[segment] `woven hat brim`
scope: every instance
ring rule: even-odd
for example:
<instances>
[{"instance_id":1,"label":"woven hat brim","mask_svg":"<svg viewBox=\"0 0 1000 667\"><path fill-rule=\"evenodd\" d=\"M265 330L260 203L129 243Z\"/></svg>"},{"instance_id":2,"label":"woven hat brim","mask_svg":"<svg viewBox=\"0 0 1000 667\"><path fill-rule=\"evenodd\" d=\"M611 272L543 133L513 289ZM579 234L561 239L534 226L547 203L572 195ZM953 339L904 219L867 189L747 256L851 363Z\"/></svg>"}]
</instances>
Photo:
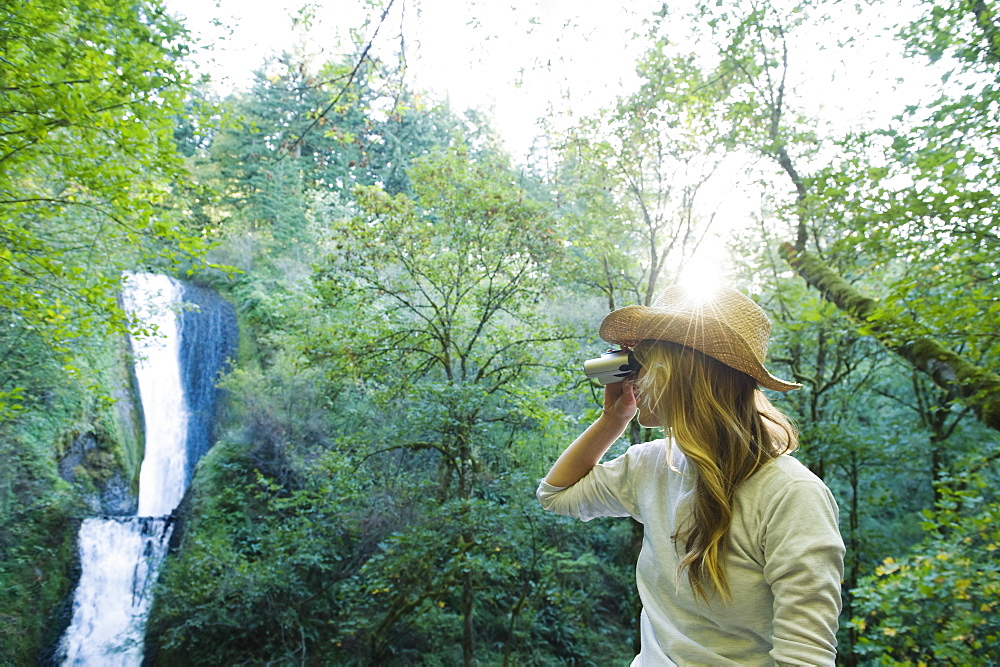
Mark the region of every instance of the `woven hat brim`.
<instances>
[{"instance_id":1,"label":"woven hat brim","mask_svg":"<svg viewBox=\"0 0 1000 667\"><path fill-rule=\"evenodd\" d=\"M601 325L599 334L605 341L632 349L644 340L662 340L674 342L699 351L723 363L752 377L763 387L778 391L787 391L800 388L801 384L785 381L771 374L763 365L752 348L743 337L725 322L706 313L699 313L696 318L687 313L682 313L645 306L627 306L607 314Z\"/></svg>"}]
</instances>

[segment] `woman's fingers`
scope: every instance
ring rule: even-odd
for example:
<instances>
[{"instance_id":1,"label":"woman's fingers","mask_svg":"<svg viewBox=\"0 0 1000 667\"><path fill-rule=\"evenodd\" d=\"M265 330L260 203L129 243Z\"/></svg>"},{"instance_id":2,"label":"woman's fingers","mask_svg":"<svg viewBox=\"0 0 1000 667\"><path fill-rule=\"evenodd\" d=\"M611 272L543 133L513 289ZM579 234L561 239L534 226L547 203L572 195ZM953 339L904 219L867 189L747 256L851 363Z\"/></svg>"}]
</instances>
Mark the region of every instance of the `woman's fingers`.
<instances>
[{"instance_id":1,"label":"woman's fingers","mask_svg":"<svg viewBox=\"0 0 1000 667\"><path fill-rule=\"evenodd\" d=\"M622 382L605 385L604 408L606 410L612 409L617 401L622 396L624 389L623 382Z\"/></svg>"},{"instance_id":2,"label":"woman's fingers","mask_svg":"<svg viewBox=\"0 0 1000 667\"><path fill-rule=\"evenodd\" d=\"M630 419L635 413L637 409L637 405L634 385L628 379L622 382L606 385L605 392L604 411L610 415L626 420Z\"/></svg>"},{"instance_id":3,"label":"woman's fingers","mask_svg":"<svg viewBox=\"0 0 1000 667\"><path fill-rule=\"evenodd\" d=\"M619 402L629 413L629 418L633 414L637 406L637 398L634 385L630 380L626 380L621 383L623 388L622 396L619 398Z\"/></svg>"}]
</instances>

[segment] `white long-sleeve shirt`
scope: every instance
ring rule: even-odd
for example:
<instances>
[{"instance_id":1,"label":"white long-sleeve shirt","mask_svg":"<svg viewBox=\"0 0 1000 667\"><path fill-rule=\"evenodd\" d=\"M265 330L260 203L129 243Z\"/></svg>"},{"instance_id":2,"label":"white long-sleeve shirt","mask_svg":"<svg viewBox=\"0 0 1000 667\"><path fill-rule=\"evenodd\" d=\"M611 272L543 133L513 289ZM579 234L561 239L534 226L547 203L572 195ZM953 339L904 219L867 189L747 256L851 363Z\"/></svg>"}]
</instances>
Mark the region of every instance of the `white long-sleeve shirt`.
<instances>
[{"instance_id":1,"label":"white long-sleeve shirt","mask_svg":"<svg viewBox=\"0 0 1000 667\"><path fill-rule=\"evenodd\" d=\"M761 468L736 490L725 566L732 597L727 603L712 595L710 603L695 599L685 572L678 576L677 565L684 548L670 539L688 514L695 475L679 448L660 440L630 447L624 455L597 466L573 486L560 488L541 481L536 495L545 509L587 521L599 516L631 516L644 524L644 538L636 569L637 588L644 608L640 619L641 650L632 665L834 665L845 548L838 529L838 509L832 494L819 478L793 457L781 455Z\"/></svg>"}]
</instances>

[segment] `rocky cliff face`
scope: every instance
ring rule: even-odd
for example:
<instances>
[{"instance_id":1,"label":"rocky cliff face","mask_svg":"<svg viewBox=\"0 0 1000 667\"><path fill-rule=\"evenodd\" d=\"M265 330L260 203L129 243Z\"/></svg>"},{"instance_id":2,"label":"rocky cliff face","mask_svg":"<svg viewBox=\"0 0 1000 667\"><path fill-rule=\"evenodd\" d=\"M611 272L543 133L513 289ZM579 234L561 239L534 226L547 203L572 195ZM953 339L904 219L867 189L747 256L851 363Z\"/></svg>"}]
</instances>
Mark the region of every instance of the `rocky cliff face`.
<instances>
[{"instance_id":1,"label":"rocky cliff face","mask_svg":"<svg viewBox=\"0 0 1000 667\"><path fill-rule=\"evenodd\" d=\"M143 416L132 364L132 352L127 340L123 340L115 363L108 369L103 383L114 402L92 417L90 427L70 434L61 448L58 467L60 477L75 487L90 513L109 516L136 514L139 472L143 455ZM221 396L217 381L229 358L235 354L238 337L235 314L230 304L212 290L189 284L184 284L184 306L179 313L182 351L181 355L182 377L190 408L188 424L188 481L193 473L194 465L204 454L213 441L215 421Z\"/></svg>"},{"instance_id":2,"label":"rocky cliff face","mask_svg":"<svg viewBox=\"0 0 1000 667\"><path fill-rule=\"evenodd\" d=\"M143 452L142 409L136 388L131 350L127 340L123 338L101 378L102 390L108 393L111 401L98 401L93 415L88 419L86 428L69 432L61 448L57 468L60 477L74 486L90 513L97 515L128 515L136 512L138 478Z\"/></svg>"}]
</instances>

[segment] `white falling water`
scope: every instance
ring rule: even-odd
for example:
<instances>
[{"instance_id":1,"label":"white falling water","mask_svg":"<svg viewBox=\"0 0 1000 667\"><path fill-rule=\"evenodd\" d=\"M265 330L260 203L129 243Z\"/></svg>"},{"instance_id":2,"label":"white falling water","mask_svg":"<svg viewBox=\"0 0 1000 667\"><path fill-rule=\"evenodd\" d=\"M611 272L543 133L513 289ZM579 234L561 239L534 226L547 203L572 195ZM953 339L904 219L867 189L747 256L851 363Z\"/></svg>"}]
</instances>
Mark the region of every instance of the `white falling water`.
<instances>
[{"instance_id":1,"label":"white falling water","mask_svg":"<svg viewBox=\"0 0 1000 667\"><path fill-rule=\"evenodd\" d=\"M134 517L123 517L119 520L108 518L89 518L83 522L79 535L79 548L83 571L74 596L73 619L63 639L64 664L125 667L141 664L144 651L144 627L151 600L149 593L169 539L170 529L165 520Z\"/></svg>"},{"instance_id":2,"label":"white falling water","mask_svg":"<svg viewBox=\"0 0 1000 667\"><path fill-rule=\"evenodd\" d=\"M183 291L181 284L165 276L139 273L127 275L122 297L125 310L156 331L156 335L132 340L137 359L135 370L144 414L145 453L140 472L138 512L137 517L91 518L84 521L79 534L81 577L74 596L72 621L60 643L58 654L64 664L121 667L142 665L145 625L151 599L151 591L172 530L167 517L180 503L186 487L186 439L188 414L180 375L178 318L172 308L179 302Z\"/></svg>"},{"instance_id":3,"label":"white falling water","mask_svg":"<svg viewBox=\"0 0 1000 667\"><path fill-rule=\"evenodd\" d=\"M166 276L150 274L130 274L123 295L123 303L127 311L150 327L155 327L158 335L131 340L137 357L135 369L144 416L146 448L139 479L138 516L166 516L175 509L183 497L186 484L186 444L188 417L180 371L180 334L177 315L172 308L181 301L183 289L180 283Z\"/></svg>"}]
</instances>

